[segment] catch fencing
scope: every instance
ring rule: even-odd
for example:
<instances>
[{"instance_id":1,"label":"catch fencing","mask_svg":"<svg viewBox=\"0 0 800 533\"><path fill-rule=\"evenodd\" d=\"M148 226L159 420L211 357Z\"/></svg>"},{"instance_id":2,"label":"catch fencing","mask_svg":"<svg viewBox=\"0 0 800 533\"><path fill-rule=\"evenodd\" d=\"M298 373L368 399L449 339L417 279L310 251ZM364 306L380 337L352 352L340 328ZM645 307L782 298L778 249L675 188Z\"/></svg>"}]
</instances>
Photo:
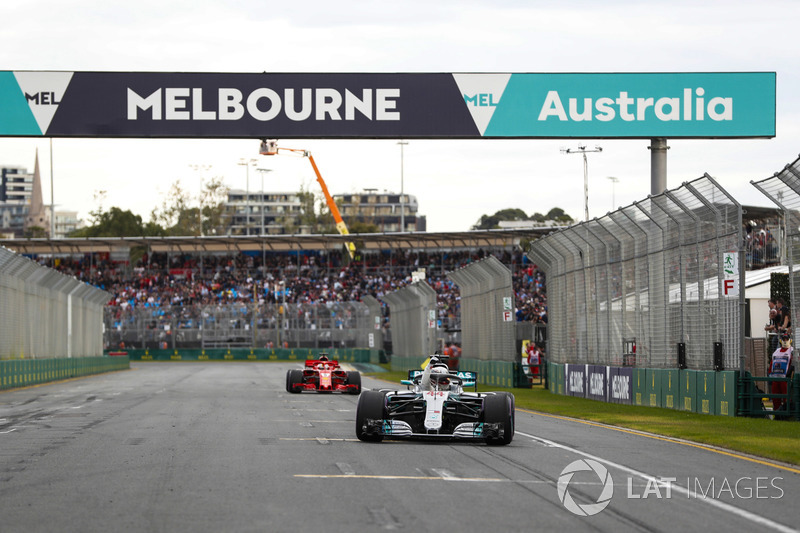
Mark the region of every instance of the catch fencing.
<instances>
[{"instance_id":1,"label":"catch fencing","mask_svg":"<svg viewBox=\"0 0 800 533\"><path fill-rule=\"evenodd\" d=\"M362 297L362 301L367 307L368 318L367 321L367 327L372 329L367 335L368 342L366 346L371 349L382 350L384 345L383 338L383 321L382 304L374 297L370 295L366 295Z\"/></svg>"},{"instance_id":2,"label":"catch fencing","mask_svg":"<svg viewBox=\"0 0 800 533\"><path fill-rule=\"evenodd\" d=\"M770 177L760 181L750 181L753 185L779 207L783 212L785 238L787 243L786 254L789 275L790 305L791 322L795 331L797 331L797 301L795 296L800 285L800 270L795 270L794 265L800 263L800 157L779 172ZM797 336L793 335L796 346L797 342ZM780 232L775 233L780 236Z\"/></svg>"},{"instance_id":3,"label":"catch fencing","mask_svg":"<svg viewBox=\"0 0 800 533\"><path fill-rule=\"evenodd\" d=\"M514 296L511 271L504 264L492 255L446 275L459 286L461 296L462 356L468 359L516 362L521 358L516 352Z\"/></svg>"},{"instance_id":4,"label":"catch fencing","mask_svg":"<svg viewBox=\"0 0 800 533\"><path fill-rule=\"evenodd\" d=\"M392 347L393 355L399 357L423 357L434 353L437 345L436 333L437 319L437 296L435 290L428 285L425 281L421 280L385 295L381 298L389 305L390 309Z\"/></svg>"},{"instance_id":5,"label":"catch fencing","mask_svg":"<svg viewBox=\"0 0 800 533\"><path fill-rule=\"evenodd\" d=\"M195 304L175 306L141 307L110 306L105 309L105 344L110 349L236 348L241 347L276 348L284 347L301 348L342 348L365 347L369 345L369 335L374 333L375 318L368 304L359 302L334 302L297 304L240 302L224 304Z\"/></svg>"},{"instance_id":6,"label":"catch fencing","mask_svg":"<svg viewBox=\"0 0 800 533\"><path fill-rule=\"evenodd\" d=\"M40 265L5 248L0 247L0 359L23 358L45 358L101 356L103 352L103 306L112 298L109 293L86 284L76 279Z\"/></svg>"},{"instance_id":7,"label":"catch fencing","mask_svg":"<svg viewBox=\"0 0 800 533\"><path fill-rule=\"evenodd\" d=\"M743 351L744 289L738 282L744 279L742 208L711 176L704 177L597 218L551 234L533 242L529 256L547 274L548 314L548 359L554 362L661 368L681 367L696 370L738 368Z\"/></svg>"}]
</instances>

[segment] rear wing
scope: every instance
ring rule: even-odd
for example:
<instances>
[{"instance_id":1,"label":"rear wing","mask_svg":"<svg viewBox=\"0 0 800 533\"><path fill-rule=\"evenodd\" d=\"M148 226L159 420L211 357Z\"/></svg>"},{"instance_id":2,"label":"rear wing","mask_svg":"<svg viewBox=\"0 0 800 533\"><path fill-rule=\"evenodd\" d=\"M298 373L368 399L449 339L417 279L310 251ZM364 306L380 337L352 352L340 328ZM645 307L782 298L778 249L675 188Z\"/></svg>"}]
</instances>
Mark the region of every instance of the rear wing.
<instances>
[{"instance_id":1,"label":"rear wing","mask_svg":"<svg viewBox=\"0 0 800 533\"><path fill-rule=\"evenodd\" d=\"M474 387L474 390L477 391L477 372L471 371L458 371L453 373L462 380L462 387ZM410 369L408 372L408 377L407 381L412 383L423 374L423 370ZM405 379L402 384L408 384Z\"/></svg>"}]
</instances>

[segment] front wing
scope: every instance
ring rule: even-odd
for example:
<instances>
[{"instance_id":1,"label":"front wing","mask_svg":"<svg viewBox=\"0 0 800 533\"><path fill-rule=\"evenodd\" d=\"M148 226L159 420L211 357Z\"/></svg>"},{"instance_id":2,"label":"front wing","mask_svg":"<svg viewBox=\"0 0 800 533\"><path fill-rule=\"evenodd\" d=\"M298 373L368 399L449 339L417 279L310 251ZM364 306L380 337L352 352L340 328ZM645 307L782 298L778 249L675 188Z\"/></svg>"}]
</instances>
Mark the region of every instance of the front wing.
<instances>
[{"instance_id":1,"label":"front wing","mask_svg":"<svg viewBox=\"0 0 800 533\"><path fill-rule=\"evenodd\" d=\"M366 419L364 433L368 435L379 435L391 439L449 440L482 440L503 438L505 430L500 423L468 422L459 424L450 432L437 432L415 431L410 424L402 420L388 419Z\"/></svg>"}]
</instances>

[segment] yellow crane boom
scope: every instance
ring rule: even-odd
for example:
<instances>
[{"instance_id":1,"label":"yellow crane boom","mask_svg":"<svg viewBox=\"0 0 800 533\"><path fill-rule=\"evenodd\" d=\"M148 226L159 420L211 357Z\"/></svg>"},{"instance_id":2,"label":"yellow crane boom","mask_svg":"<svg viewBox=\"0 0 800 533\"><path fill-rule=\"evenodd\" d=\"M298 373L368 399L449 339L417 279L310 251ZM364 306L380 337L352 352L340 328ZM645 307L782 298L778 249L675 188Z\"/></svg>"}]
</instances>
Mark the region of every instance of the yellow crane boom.
<instances>
[{"instance_id":1,"label":"yellow crane boom","mask_svg":"<svg viewBox=\"0 0 800 533\"><path fill-rule=\"evenodd\" d=\"M260 155L276 155L281 151L286 151L297 154L308 158L316 176L317 180L320 185L328 207L334 219L336 227L339 233L343 235L349 235L348 229L341 215L339 210L332 197L311 153L307 150L278 147L276 140L265 140L261 142ZM353 242L346 242L346 247L351 259L354 257L355 250L355 246Z\"/></svg>"}]
</instances>

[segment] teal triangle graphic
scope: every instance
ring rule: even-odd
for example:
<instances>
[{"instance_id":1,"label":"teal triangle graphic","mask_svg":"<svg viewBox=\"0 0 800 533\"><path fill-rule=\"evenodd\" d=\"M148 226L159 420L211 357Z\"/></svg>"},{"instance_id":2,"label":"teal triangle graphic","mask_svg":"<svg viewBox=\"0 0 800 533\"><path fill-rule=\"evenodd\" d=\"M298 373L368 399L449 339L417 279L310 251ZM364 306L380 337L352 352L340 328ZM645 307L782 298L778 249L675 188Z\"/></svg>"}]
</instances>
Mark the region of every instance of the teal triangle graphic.
<instances>
[{"instance_id":1,"label":"teal triangle graphic","mask_svg":"<svg viewBox=\"0 0 800 533\"><path fill-rule=\"evenodd\" d=\"M13 72L7 71L0 71L0 136L41 136L42 133L21 89L17 82Z\"/></svg>"}]
</instances>

